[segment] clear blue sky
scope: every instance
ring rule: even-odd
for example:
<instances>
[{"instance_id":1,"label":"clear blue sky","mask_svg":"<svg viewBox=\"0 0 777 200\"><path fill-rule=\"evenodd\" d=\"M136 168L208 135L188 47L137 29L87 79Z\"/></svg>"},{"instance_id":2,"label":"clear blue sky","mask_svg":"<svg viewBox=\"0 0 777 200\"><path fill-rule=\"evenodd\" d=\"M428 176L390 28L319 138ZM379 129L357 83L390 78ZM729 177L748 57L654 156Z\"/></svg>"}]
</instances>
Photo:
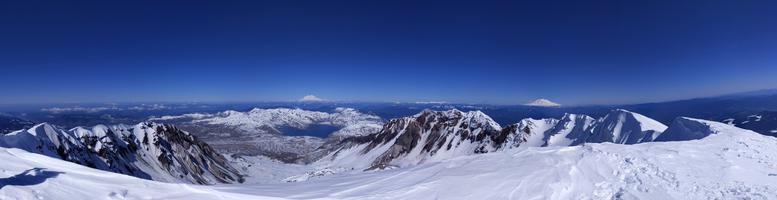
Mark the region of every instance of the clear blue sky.
<instances>
[{"instance_id":1,"label":"clear blue sky","mask_svg":"<svg viewBox=\"0 0 777 200\"><path fill-rule=\"evenodd\" d=\"M671 1L571 1L491 2L477 1L452 3L444 1L420 3L415 1L380 3L376 1L211 1L147 1L100 1L75 3L68 1L0 2L0 64L2 83L0 103L61 102L200 101L291 101L309 94L332 100L361 101L440 101L478 103L520 104L535 98L546 98L565 104L599 104L661 101L777 87L777 1Z\"/></svg>"}]
</instances>

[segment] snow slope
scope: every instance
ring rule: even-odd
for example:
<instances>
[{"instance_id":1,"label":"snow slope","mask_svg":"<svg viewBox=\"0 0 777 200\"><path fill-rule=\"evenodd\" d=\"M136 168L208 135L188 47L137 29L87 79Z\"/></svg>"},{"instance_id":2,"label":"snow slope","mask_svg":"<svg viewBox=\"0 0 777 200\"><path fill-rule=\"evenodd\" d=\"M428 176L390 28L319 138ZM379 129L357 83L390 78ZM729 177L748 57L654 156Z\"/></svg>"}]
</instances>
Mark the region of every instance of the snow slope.
<instances>
[{"instance_id":1,"label":"snow slope","mask_svg":"<svg viewBox=\"0 0 777 200\"><path fill-rule=\"evenodd\" d=\"M578 145L585 142L586 138L591 135L590 131L595 123L595 119L587 115L573 114L566 113L552 129L548 130L545 145L542 146L565 146Z\"/></svg>"},{"instance_id":2,"label":"snow slope","mask_svg":"<svg viewBox=\"0 0 777 200\"><path fill-rule=\"evenodd\" d=\"M517 123L512 125L508 125L505 129L511 129L514 127L515 134L509 134L507 141L513 141L513 143L525 143L521 145L536 146L543 146L546 142L546 133L551 129L558 124L559 120L553 119L524 119ZM506 145L509 147L513 147L518 145Z\"/></svg>"},{"instance_id":3,"label":"snow slope","mask_svg":"<svg viewBox=\"0 0 777 200\"><path fill-rule=\"evenodd\" d=\"M464 112L454 109L446 111L439 111L425 110L415 116L389 120L380 132L364 136L347 138L328 155L320 159L316 165L363 169L382 169L387 167L415 165L430 160L438 160L451 158L463 155L490 152L503 147L510 133L501 134L502 128L488 116L479 111Z\"/></svg>"},{"instance_id":4,"label":"snow slope","mask_svg":"<svg viewBox=\"0 0 777 200\"><path fill-rule=\"evenodd\" d=\"M268 199L272 198L297 199L539 199L777 199L777 139L720 123L696 120L708 125L706 131L716 133L699 140L668 142L653 142L630 145L610 143L587 144L568 147L545 147L515 148L487 154L468 155L397 169L328 176L303 182L268 184L240 184L205 186L159 183L92 169L60 160L15 149L0 148L0 157L6 164L0 165L0 179L3 184L0 190L0 199ZM23 172L35 168L46 168L30 173ZM13 176L26 173L28 176Z\"/></svg>"},{"instance_id":5,"label":"snow slope","mask_svg":"<svg viewBox=\"0 0 777 200\"><path fill-rule=\"evenodd\" d=\"M684 117L679 117L674 120L669 128L654 141L682 141L700 139L708 136L712 134L716 134L720 132L729 132L739 129L730 124L721 125L721 123Z\"/></svg>"},{"instance_id":6,"label":"snow slope","mask_svg":"<svg viewBox=\"0 0 777 200\"><path fill-rule=\"evenodd\" d=\"M209 187L194 185L165 183L146 180L124 175L90 168L55 158L29 152L19 149L12 149L0 147L0 159L3 163L0 167L0 199L16 200L63 199L177 199L185 200L200 199L272 199L268 197L261 197L217 191Z\"/></svg>"},{"instance_id":7,"label":"snow slope","mask_svg":"<svg viewBox=\"0 0 777 200\"><path fill-rule=\"evenodd\" d=\"M264 156L252 156L233 154L226 156L229 161L229 163L243 174L245 179L244 183L250 184L255 183L262 184L283 182L290 177L299 175L314 170L312 166L308 165L291 163L286 163Z\"/></svg>"},{"instance_id":8,"label":"snow slope","mask_svg":"<svg viewBox=\"0 0 777 200\"><path fill-rule=\"evenodd\" d=\"M602 119L598 120L592 131L592 135L588 137L586 142L600 143L601 142L609 142L625 144L633 144L652 141L656 139L668 127L661 123L640 114L621 109L617 109L612 111Z\"/></svg>"},{"instance_id":9,"label":"snow slope","mask_svg":"<svg viewBox=\"0 0 777 200\"><path fill-rule=\"evenodd\" d=\"M719 133L703 139L690 141L645 143L633 145L626 145L610 143L586 144L581 146L514 149L493 153L458 157L449 160L428 163L402 169L378 171L312 180L308 182L277 185L253 186L246 188L235 188L240 186L219 186L218 190L236 191L298 199L326 198L345 199L773 199L777 198L777 139L722 124L711 122L710 131Z\"/></svg>"},{"instance_id":10,"label":"snow slope","mask_svg":"<svg viewBox=\"0 0 777 200\"><path fill-rule=\"evenodd\" d=\"M141 178L167 182L182 182L202 184L225 183L233 183L242 182L242 177L229 165L224 157L216 152L209 146L186 132L169 125L143 122L133 126L121 125L106 126L100 125L89 128L79 127L66 131L45 123L39 124L29 129L17 131L4 135L0 135L0 147L17 148L68 161L98 169L125 174Z\"/></svg>"},{"instance_id":11,"label":"snow slope","mask_svg":"<svg viewBox=\"0 0 777 200\"><path fill-rule=\"evenodd\" d=\"M319 160L319 168L331 168L380 169L388 167L404 167L430 161L453 158L459 156L500 151L504 149L549 146L568 146L592 143L610 142L625 144L633 144L652 141L667 128L663 124L639 114L620 109L614 110L605 117L597 120L585 115L566 114L560 120L552 119L526 119L503 128L488 116L479 111L464 112L454 109L446 111L436 111L426 110L414 116L390 120L380 132L359 137L347 138L340 145L334 146L330 153Z\"/></svg>"}]
</instances>

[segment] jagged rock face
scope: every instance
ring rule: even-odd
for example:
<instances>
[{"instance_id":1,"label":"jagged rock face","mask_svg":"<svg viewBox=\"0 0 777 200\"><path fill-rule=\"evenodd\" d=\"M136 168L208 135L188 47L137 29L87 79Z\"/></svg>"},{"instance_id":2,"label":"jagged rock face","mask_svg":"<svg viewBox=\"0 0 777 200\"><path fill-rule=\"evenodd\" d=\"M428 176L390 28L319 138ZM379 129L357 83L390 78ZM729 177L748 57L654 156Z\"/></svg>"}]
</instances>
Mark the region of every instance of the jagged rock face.
<instances>
[{"instance_id":1,"label":"jagged rock face","mask_svg":"<svg viewBox=\"0 0 777 200\"><path fill-rule=\"evenodd\" d=\"M507 148L511 148L523 146L533 147L544 146L549 135L546 133L559 123L559 120L553 119L523 119L518 123L509 125L503 129L502 133L508 138L506 143L502 145Z\"/></svg>"},{"instance_id":2,"label":"jagged rock face","mask_svg":"<svg viewBox=\"0 0 777 200\"><path fill-rule=\"evenodd\" d=\"M523 119L518 123L508 126L502 131L513 132L512 128L516 129L514 134L506 134L516 138L507 141L506 147L521 147L519 146L532 147L559 146L569 146L578 145L584 143L586 138L590 136L591 127L595 124L595 119L585 115L573 114L565 114L560 120L554 119Z\"/></svg>"},{"instance_id":3,"label":"jagged rock face","mask_svg":"<svg viewBox=\"0 0 777 200\"><path fill-rule=\"evenodd\" d=\"M325 148L332 148L328 155L316 162L321 165L337 165L342 167L344 163L358 163L365 159L370 163L352 164L345 164L345 168L357 168L378 169L388 167L413 165L431 160L439 160L464 155L492 152L504 149L523 147L570 146L591 143L608 142L630 144L652 141L666 129L664 125L656 121L636 113L618 109L598 121L586 115L566 114L560 120L552 119L526 119L502 128L489 117L479 111L463 112L457 110L441 111L424 111L412 117L389 120L377 134L347 138L337 145L329 145Z\"/></svg>"},{"instance_id":4,"label":"jagged rock face","mask_svg":"<svg viewBox=\"0 0 777 200\"><path fill-rule=\"evenodd\" d=\"M620 109L611 111L607 116L598 120L586 115L576 114L565 114L560 120L548 119L541 120L525 119L518 124L529 124L532 128L528 129L534 137L529 137L523 145L535 147L548 146L573 146L585 143L595 143L608 142L624 144L633 144L652 141L667 127L656 121L639 114Z\"/></svg>"},{"instance_id":5,"label":"jagged rock face","mask_svg":"<svg viewBox=\"0 0 777 200\"><path fill-rule=\"evenodd\" d=\"M379 132L383 124L383 120L378 116L362 113L355 109L338 107L330 112L324 112L296 109L281 108L265 109L256 108L246 112L228 111L211 114L205 113L192 113L175 116L166 116L148 119L152 121L172 124L193 134L210 145L221 153L227 153L254 156L258 155L265 156L288 163L308 163L312 160L318 159L322 153L329 153L318 147L330 145L329 143L338 142L343 138ZM309 136L305 134L298 136L293 136L292 132L305 133L315 133Z\"/></svg>"},{"instance_id":6,"label":"jagged rock face","mask_svg":"<svg viewBox=\"0 0 777 200\"><path fill-rule=\"evenodd\" d=\"M591 128L595 124L596 120L590 116L578 114L565 114L553 128L546 133L547 137L543 146L572 146L584 143L591 134Z\"/></svg>"},{"instance_id":7,"label":"jagged rock face","mask_svg":"<svg viewBox=\"0 0 777 200\"><path fill-rule=\"evenodd\" d=\"M593 143L609 142L623 144L633 144L652 141L660 135L667 127L659 122L639 114L620 109L612 111L606 116L598 121L591 132L591 136L586 139L586 142Z\"/></svg>"},{"instance_id":8,"label":"jagged rock face","mask_svg":"<svg viewBox=\"0 0 777 200\"><path fill-rule=\"evenodd\" d=\"M393 119L386 123L379 133L363 136L348 138L341 142L338 149L323 159L335 159L342 154L357 154L366 155L365 159L371 160L368 167L370 169L383 168L394 165L411 165L426 161L453 157L459 155L465 155L490 152L504 147L510 140L515 138L516 128L503 130L500 126L489 117L480 111L464 112L456 110L442 111L434 111L426 110L412 117Z\"/></svg>"},{"instance_id":9,"label":"jagged rock face","mask_svg":"<svg viewBox=\"0 0 777 200\"><path fill-rule=\"evenodd\" d=\"M94 152L82 145L81 141L72 135L60 129L55 128L47 124L39 124L27 130L15 131L0 137L0 146L11 148L18 148L52 157L58 158L94 168L99 168L108 169L112 166L100 159L98 152ZM126 173L134 176L148 178L149 176L143 173ZM126 172L130 172L135 169L117 168L116 171Z\"/></svg>"},{"instance_id":10,"label":"jagged rock face","mask_svg":"<svg viewBox=\"0 0 777 200\"><path fill-rule=\"evenodd\" d=\"M242 178L235 169L229 166L225 158L216 152L209 146L188 133L173 126L153 123L142 123L134 126L117 125L109 127L100 125L88 129L79 127L66 131L59 129L47 124L40 124L28 130L14 132L0 138L0 144L4 147L11 147L24 149L28 151L62 159L94 168L133 176L141 178L169 182L185 182L202 184L242 182Z\"/></svg>"}]
</instances>

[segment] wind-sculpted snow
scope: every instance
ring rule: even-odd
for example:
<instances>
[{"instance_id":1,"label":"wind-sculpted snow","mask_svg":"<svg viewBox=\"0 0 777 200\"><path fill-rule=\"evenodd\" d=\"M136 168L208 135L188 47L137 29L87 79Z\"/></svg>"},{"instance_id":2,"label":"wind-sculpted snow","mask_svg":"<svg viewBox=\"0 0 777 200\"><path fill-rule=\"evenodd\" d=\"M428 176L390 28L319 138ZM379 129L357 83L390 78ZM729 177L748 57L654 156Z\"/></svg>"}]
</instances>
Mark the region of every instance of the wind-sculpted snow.
<instances>
[{"instance_id":1,"label":"wind-sculpted snow","mask_svg":"<svg viewBox=\"0 0 777 200\"><path fill-rule=\"evenodd\" d=\"M596 199L777 199L777 139L727 125L703 120L687 119L710 125L705 132L714 133L699 140L667 142L652 142L630 145L610 143L593 143L567 147L540 147L514 148L485 154L467 155L388 170L334 174L337 170L321 170L311 175L328 175L302 182L287 183L198 186L153 182L122 175L95 170L56 159L26 152L21 150L0 148L0 157L6 164L0 166L0 180L24 173L31 169L42 168L48 175L39 177L40 173L31 175L38 180L29 185L7 184L0 191L0 199L273 199L412 199L416 200L435 199Z\"/></svg>"},{"instance_id":2,"label":"wind-sculpted snow","mask_svg":"<svg viewBox=\"0 0 777 200\"><path fill-rule=\"evenodd\" d=\"M173 126L153 123L142 123L132 126L120 125L108 126L100 125L89 128L77 127L67 131L60 129L48 124L43 123L26 130L16 131L0 137L0 146L8 148L17 148L32 152L102 170L135 176L141 178L169 182L182 182L202 184L225 183L233 183L242 182L242 177L230 166L222 155L217 153L209 146L188 133Z\"/></svg>"}]
</instances>

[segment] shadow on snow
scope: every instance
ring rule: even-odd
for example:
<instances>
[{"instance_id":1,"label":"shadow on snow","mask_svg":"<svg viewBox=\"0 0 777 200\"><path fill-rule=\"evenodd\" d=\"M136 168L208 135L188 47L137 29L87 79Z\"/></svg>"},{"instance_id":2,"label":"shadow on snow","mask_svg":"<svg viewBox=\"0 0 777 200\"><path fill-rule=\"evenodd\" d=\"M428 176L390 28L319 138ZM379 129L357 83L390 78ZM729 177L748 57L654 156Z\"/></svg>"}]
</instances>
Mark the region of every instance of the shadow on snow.
<instances>
[{"instance_id":1,"label":"shadow on snow","mask_svg":"<svg viewBox=\"0 0 777 200\"><path fill-rule=\"evenodd\" d=\"M36 185L45 182L48 178L53 178L64 172L48 171L43 168L33 168L13 176L5 178L0 178L0 190L6 186L12 185L19 186L23 186Z\"/></svg>"}]
</instances>

